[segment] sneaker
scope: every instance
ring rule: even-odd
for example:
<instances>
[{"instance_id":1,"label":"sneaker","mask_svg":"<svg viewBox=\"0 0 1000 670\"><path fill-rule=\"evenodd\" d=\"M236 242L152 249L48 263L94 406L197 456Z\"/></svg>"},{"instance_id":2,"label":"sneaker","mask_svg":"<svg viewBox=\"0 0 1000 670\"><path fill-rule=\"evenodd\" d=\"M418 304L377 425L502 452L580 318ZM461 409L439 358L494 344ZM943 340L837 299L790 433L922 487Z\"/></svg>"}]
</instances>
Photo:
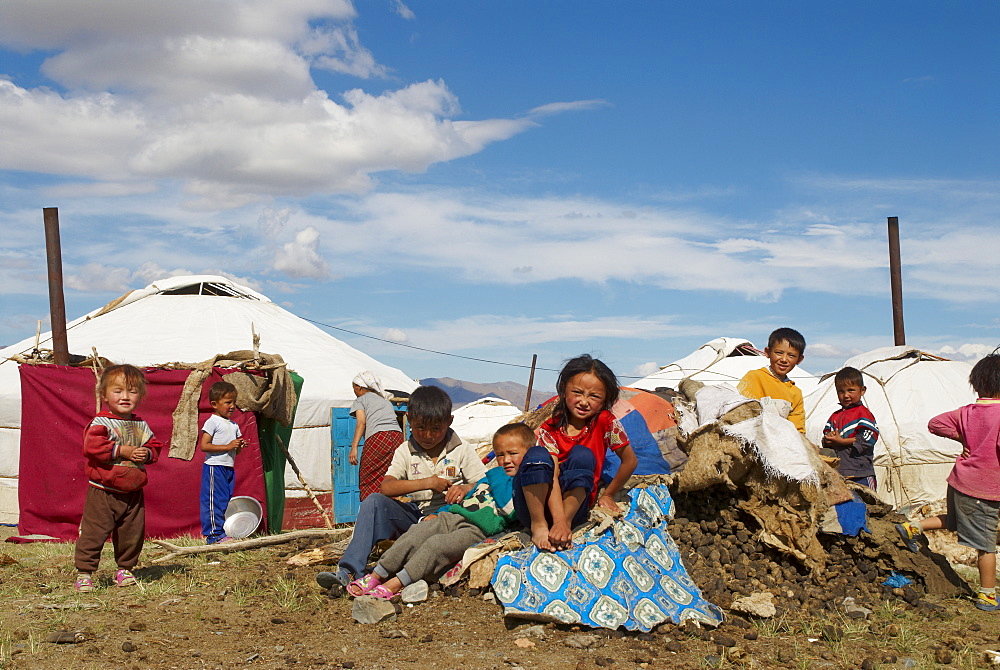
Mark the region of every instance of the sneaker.
<instances>
[{"instance_id":1,"label":"sneaker","mask_svg":"<svg viewBox=\"0 0 1000 670\"><path fill-rule=\"evenodd\" d=\"M919 545L915 538L923 533L922 529L919 526L908 521L899 524L895 524L896 529L903 541L905 545L910 551L915 552L919 551Z\"/></svg>"},{"instance_id":2,"label":"sneaker","mask_svg":"<svg viewBox=\"0 0 1000 670\"><path fill-rule=\"evenodd\" d=\"M135 585L137 581L130 571L126 569L120 569L116 572L114 580L118 587L127 587Z\"/></svg>"},{"instance_id":3,"label":"sneaker","mask_svg":"<svg viewBox=\"0 0 1000 670\"><path fill-rule=\"evenodd\" d=\"M91 577L82 574L77 576L74 586L75 590L82 593L94 591L94 586Z\"/></svg>"},{"instance_id":4,"label":"sneaker","mask_svg":"<svg viewBox=\"0 0 1000 670\"><path fill-rule=\"evenodd\" d=\"M985 611L994 611L1000 609L1000 603L998 603L996 595L978 592L975 602L975 606L979 609Z\"/></svg>"}]
</instances>

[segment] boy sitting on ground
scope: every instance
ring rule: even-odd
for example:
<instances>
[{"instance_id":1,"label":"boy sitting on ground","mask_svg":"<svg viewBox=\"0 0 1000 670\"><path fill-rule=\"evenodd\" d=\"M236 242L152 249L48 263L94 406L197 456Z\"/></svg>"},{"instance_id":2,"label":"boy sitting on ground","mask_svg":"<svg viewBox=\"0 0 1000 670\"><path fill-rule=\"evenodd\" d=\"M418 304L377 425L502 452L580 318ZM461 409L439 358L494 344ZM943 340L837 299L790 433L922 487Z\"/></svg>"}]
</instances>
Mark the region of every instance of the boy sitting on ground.
<instances>
[{"instance_id":1,"label":"boy sitting on ground","mask_svg":"<svg viewBox=\"0 0 1000 670\"><path fill-rule=\"evenodd\" d=\"M791 410L787 418L794 424L800 433L805 433L805 416L802 392L787 375L804 359L805 341L803 336L796 330L789 328L778 328L770 334L764 353L769 359L769 366L747 372L738 384L737 389L743 396L755 399L767 397L789 401Z\"/></svg>"},{"instance_id":2,"label":"boy sitting on ground","mask_svg":"<svg viewBox=\"0 0 1000 670\"><path fill-rule=\"evenodd\" d=\"M460 502L476 483L485 476L485 468L472 446L464 442L450 427L453 420L451 398L441 389L434 386L421 386L411 394L408 405L408 416L412 431L410 439L397 447L378 493L371 494L361 503L351 540L335 572L322 572L317 575L317 583L327 590L336 584L346 587L351 595L360 595L351 580L363 575L371 551L378 542L397 538L424 517L435 512L444 505ZM394 497L407 497L407 501L395 500Z\"/></svg>"},{"instance_id":3,"label":"boy sitting on ground","mask_svg":"<svg viewBox=\"0 0 1000 670\"><path fill-rule=\"evenodd\" d=\"M878 430L873 414L860 402L866 391L861 371L852 367L845 367L835 374L835 387L841 408L831 415L824 429L823 446L834 450L839 460L837 471L847 479L876 490L876 481L873 461L875 444L878 437Z\"/></svg>"},{"instance_id":4,"label":"boy sitting on ground","mask_svg":"<svg viewBox=\"0 0 1000 670\"><path fill-rule=\"evenodd\" d=\"M460 560L468 548L516 523L517 519L513 503L513 478L529 448L535 444L535 433L522 422L502 426L493 436L493 447L498 467L491 468L462 501L442 508L439 512L410 527L383 555L371 573L352 583L347 591L354 596L367 594L381 599L391 599L405 587L416 581L436 579Z\"/></svg>"}]
</instances>

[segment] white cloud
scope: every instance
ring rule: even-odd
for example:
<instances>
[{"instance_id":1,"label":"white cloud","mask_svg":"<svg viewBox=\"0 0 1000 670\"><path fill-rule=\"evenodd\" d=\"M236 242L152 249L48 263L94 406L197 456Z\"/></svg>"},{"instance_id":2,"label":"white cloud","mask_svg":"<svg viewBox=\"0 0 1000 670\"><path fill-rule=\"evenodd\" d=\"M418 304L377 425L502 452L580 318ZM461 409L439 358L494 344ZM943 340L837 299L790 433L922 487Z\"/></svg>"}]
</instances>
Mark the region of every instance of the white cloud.
<instances>
[{"instance_id":1,"label":"white cloud","mask_svg":"<svg viewBox=\"0 0 1000 670\"><path fill-rule=\"evenodd\" d=\"M124 293L130 290L130 282L133 276L132 270L121 267L112 267L97 263L88 263L72 273L65 276L65 284L68 288L84 292L103 292Z\"/></svg>"},{"instance_id":2,"label":"white cloud","mask_svg":"<svg viewBox=\"0 0 1000 670\"><path fill-rule=\"evenodd\" d=\"M273 266L275 270L281 271L292 277L322 279L329 274L328 265L318 254L320 235L319 231L310 226L298 232L293 242L286 243L276 254Z\"/></svg>"},{"instance_id":3,"label":"white cloud","mask_svg":"<svg viewBox=\"0 0 1000 670\"><path fill-rule=\"evenodd\" d=\"M408 343L409 337L405 331L397 328L389 328L383 333L382 338L395 342L402 343Z\"/></svg>"},{"instance_id":4,"label":"white cloud","mask_svg":"<svg viewBox=\"0 0 1000 670\"><path fill-rule=\"evenodd\" d=\"M660 366L654 361L649 361L641 364L635 367L630 373L630 377L642 378L650 375L660 370Z\"/></svg>"},{"instance_id":5,"label":"white cloud","mask_svg":"<svg viewBox=\"0 0 1000 670\"><path fill-rule=\"evenodd\" d=\"M435 163L470 155L536 125L532 119L454 120L461 113L457 98L442 81L417 82L374 95L355 88L332 98L313 83L310 67L362 78L386 76L387 71L361 43L351 22L355 13L350 2L331 0L291 0L277 5L263 0L159 3L139 0L125 5L110 0L62 5L59 21L51 21L51 4L14 0L0 4L0 45L10 48L51 50L42 71L66 89L28 88L0 79L0 168L77 177L82 179L64 192L145 193L164 180L177 180L194 199L192 206L205 210L234 208L275 195L363 192L372 188L374 174L385 171L422 172ZM561 103L549 113L593 103Z\"/></svg>"},{"instance_id":6,"label":"white cloud","mask_svg":"<svg viewBox=\"0 0 1000 670\"><path fill-rule=\"evenodd\" d=\"M400 0L390 0L393 7L397 14L404 19L411 20L415 19L415 14L411 9Z\"/></svg>"},{"instance_id":7,"label":"white cloud","mask_svg":"<svg viewBox=\"0 0 1000 670\"><path fill-rule=\"evenodd\" d=\"M964 343L956 346L946 345L937 350L929 350L928 353L933 353L954 360L961 360L971 362L976 361L992 353L998 346L993 344L971 343Z\"/></svg>"}]
</instances>

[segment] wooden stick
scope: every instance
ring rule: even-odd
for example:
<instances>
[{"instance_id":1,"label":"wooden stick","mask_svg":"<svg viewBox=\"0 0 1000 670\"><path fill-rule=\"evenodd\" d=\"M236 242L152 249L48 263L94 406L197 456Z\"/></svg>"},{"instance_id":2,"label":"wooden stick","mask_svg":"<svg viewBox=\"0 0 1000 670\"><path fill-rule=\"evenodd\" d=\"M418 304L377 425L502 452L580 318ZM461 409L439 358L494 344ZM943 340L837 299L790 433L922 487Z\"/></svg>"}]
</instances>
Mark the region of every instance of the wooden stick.
<instances>
[{"instance_id":1,"label":"wooden stick","mask_svg":"<svg viewBox=\"0 0 1000 670\"><path fill-rule=\"evenodd\" d=\"M328 529L333 529L333 521L321 504L306 482L295 462L279 435L275 433L276 439L280 447L307 494L322 515Z\"/></svg>"},{"instance_id":2,"label":"wooden stick","mask_svg":"<svg viewBox=\"0 0 1000 670\"><path fill-rule=\"evenodd\" d=\"M149 541L169 551L167 554L153 559L151 563L160 563L178 556L212 552L220 552L227 553L286 543L301 538L334 536L335 540L344 538L352 533L352 529L348 528L341 529L310 529L294 531L282 534L260 537L247 540L230 541L208 545L201 545L186 547L176 545L165 540L151 540Z\"/></svg>"}]
</instances>

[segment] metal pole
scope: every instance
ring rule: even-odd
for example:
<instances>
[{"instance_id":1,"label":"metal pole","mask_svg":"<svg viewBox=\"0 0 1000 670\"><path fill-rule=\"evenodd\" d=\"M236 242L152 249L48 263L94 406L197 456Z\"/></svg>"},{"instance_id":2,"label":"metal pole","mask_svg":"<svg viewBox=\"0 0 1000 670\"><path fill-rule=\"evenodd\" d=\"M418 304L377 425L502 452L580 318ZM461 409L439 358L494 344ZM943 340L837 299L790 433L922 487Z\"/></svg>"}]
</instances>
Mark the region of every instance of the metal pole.
<instances>
[{"instance_id":1,"label":"metal pole","mask_svg":"<svg viewBox=\"0 0 1000 670\"><path fill-rule=\"evenodd\" d=\"M529 379L527 389L524 409L525 413L529 411L531 403L531 396L537 360L537 354L533 354Z\"/></svg>"},{"instance_id":2,"label":"metal pole","mask_svg":"<svg viewBox=\"0 0 1000 670\"><path fill-rule=\"evenodd\" d=\"M894 344L898 346L905 344L905 337L903 317L902 288L898 217L888 217L888 234L891 290L894 337Z\"/></svg>"},{"instance_id":3,"label":"metal pole","mask_svg":"<svg viewBox=\"0 0 1000 670\"><path fill-rule=\"evenodd\" d=\"M53 342L54 360L57 365L69 365L69 356L66 323L66 316L64 299L58 212L57 207L43 208L43 215L47 256L49 301L50 305L50 322Z\"/></svg>"}]
</instances>

